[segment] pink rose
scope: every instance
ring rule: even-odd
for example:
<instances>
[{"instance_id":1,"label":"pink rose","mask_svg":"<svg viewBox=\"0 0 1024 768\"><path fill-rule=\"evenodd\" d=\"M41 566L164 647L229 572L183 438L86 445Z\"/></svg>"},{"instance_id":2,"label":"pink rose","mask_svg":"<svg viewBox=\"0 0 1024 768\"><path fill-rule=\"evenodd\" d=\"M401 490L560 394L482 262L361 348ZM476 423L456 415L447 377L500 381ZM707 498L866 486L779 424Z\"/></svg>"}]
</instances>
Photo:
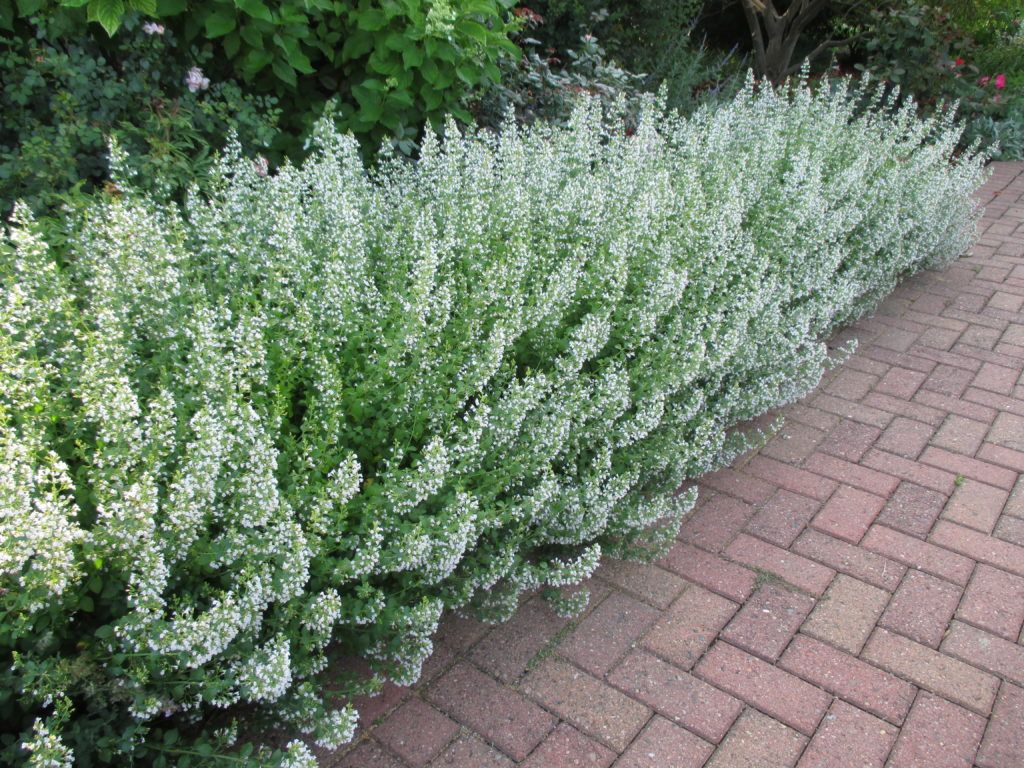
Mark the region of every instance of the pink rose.
<instances>
[{"instance_id":1,"label":"pink rose","mask_svg":"<svg viewBox=\"0 0 1024 768\"><path fill-rule=\"evenodd\" d=\"M1005 74L997 74L994 79L994 84L996 89L1004 89L1006 86L1006 78Z\"/></svg>"}]
</instances>

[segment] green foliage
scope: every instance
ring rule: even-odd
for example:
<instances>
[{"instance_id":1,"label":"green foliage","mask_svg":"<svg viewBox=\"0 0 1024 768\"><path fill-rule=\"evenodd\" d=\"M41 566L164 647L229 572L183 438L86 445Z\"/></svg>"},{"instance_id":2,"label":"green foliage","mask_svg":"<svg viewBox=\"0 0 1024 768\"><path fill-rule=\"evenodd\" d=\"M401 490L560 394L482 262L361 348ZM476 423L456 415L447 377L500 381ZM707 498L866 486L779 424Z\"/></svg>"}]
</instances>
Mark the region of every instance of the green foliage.
<instances>
[{"instance_id":1,"label":"green foliage","mask_svg":"<svg viewBox=\"0 0 1024 768\"><path fill-rule=\"evenodd\" d=\"M186 87L184 79L190 64L203 64L208 57L192 59L181 50L172 32L145 34L134 19L107 45L101 45L88 35L73 34L56 19L42 16L20 23L18 32L0 33L0 110L5 115L0 130L0 214L7 215L18 198L39 212L54 208L73 190L89 191L109 179L108 140L113 136L129 154L129 165L139 185L168 196L181 191L210 166L216 148L223 146L229 131L234 130L249 149L268 147L274 137L278 112L271 97L248 97L235 82L220 82L193 92Z\"/></svg>"},{"instance_id":2,"label":"green foliage","mask_svg":"<svg viewBox=\"0 0 1024 768\"><path fill-rule=\"evenodd\" d=\"M238 79L257 93L273 94L284 108L289 140L283 148L294 151L327 100L337 97L339 128L352 131L373 147L383 139L393 139L410 152L426 120L438 128L447 113L467 122L472 119L466 108L471 95L499 81L501 59L520 55L508 36L517 26L507 12L515 0L287 0L272 3L258 0L90 0L83 16L84 0L28 0L33 7L84 24L95 19L111 34L143 13L173 29L183 41L210 53L207 75L216 81ZM0 0L8 16L18 15L10 0Z\"/></svg>"},{"instance_id":3,"label":"green foliage","mask_svg":"<svg viewBox=\"0 0 1024 768\"><path fill-rule=\"evenodd\" d=\"M585 35L576 49L566 50L563 59L543 54L539 49L539 41L529 37L519 39L525 54L517 61L506 60L501 81L484 94L476 108L476 120L480 124L499 129L510 109L514 111L518 123L529 124L539 119L562 125L567 125L581 95L596 96L608 109L621 104L631 119L636 115L640 107L645 76L628 72L607 59L605 52L593 35Z\"/></svg>"},{"instance_id":4,"label":"green foliage","mask_svg":"<svg viewBox=\"0 0 1024 768\"><path fill-rule=\"evenodd\" d=\"M1020 136L1024 128L1019 122L1024 106L1024 70L1020 69L1020 58L1012 59L1016 69L1006 71L999 68L999 61L1008 62L1001 53L1014 50L1024 53L1024 46L1016 36L1023 18L1011 19L1010 8L1021 8L1019 1L998 0L988 3L966 4L941 0L901 0L900 3L872 6L854 24L852 31L864 37L856 54L862 59L855 65L861 70L900 87L903 92L913 94L925 110L934 109L938 103L957 102L968 126L965 136L968 141L977 139L987 146L997 141L1000 146L992 152L1005 159L1019 158Z\"/></svg>"},{"instance_id":5,"label":"green foliage","mask_svg":"<svg viewBox=\"0 0 1024 768\"><path fill-rule=\"evenodd\" d=\"M299 739L280 752L236 744L231 718L248 712L246 733L288 732L330 748L351 738L356 716L344 703L367 686L334 672L330 697L318 679L330 648L366 660L376 680L415 681L443 609L468 611L493 621L511 615L522 592L541 590L567 611L580 602L558 591L589 576L603 554L654 556L671 542L695 493L674 494L682 481L724 464L751 444L734 426L812 390L828 360L828 332L864 313L910 272L958 257L971 243L982 157L954 154L959 135L949 116L919 122L912 104L899 110L839 86L756 92L751 79L734 101L683 120L649 103L627 133L621 112L603 113L598 99L582 102L567 125L461 133L450 124L442 141L428 134L417 163L396 155L368 172L355 140L320 122L309 159L270 174L232 146L206 187L183 206L160 203L120 180L122 192L85 209L66 241L55 245L21 208L0 255L0 654L14 662L0 667L0 760L36 765L314 765L314 758Z\"/></svg>"}]
</instances>

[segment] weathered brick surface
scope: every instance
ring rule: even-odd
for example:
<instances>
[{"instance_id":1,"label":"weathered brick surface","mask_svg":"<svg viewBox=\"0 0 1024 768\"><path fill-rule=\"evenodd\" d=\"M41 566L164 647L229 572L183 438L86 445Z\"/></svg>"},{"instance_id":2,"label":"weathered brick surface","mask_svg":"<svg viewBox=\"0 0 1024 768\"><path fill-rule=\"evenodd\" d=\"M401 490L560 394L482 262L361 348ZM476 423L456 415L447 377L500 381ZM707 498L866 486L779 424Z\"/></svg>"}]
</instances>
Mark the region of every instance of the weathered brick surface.
<instances>
[{"instance_id":1,"label":"weathered brick surface","mask_svg":"<svg viewBox=\"0 0 1024 768\"><path fill-rule=\"evenodd\" d=\"M712 552L721 552L735 537L754 513L753 507L747 503L722 493L699 505L682 526L679 535L679 539L693 545Z\"/></svg>"},{"instance_id":2,"label":"weathered brick surface","mask_svg":"<svg viewBox=\"0 0 1024 768\"><path fill-rule=\"evenodd\" d=\"M621 752L631 741L649 719L651 712L646 706L616 690L604 682L562 660L553 657L545 660L527 675L521 686L524 693L586 734Z\"/></svg>"},{"instance_id":3,"label":"weathered brick surface","mask_svg":"<svg viewBox=\"0 0 1024 768\"><path fill-rule=\"evenodd\" d=\"M829 697L825 692L803 680L723 642L718 642L696 667L696 672L705 680L754 706L763 712L806 735L812 735L828 705Z\"/></svg>"},{"instance_id":4,"label":"weathered brick surface","mask_svg":"<svg viewBox=\"0 0 1024 768\"><path fill-rule=\"evenodd\" d=\"M737 538L729 547L727 554L735 560L751 567L772 573L799 588L818 595L824 592L834 575L833 570L811 560L789 551L744 534Z\"/></svg>"},{"instance_id":5,"label":"weathered brick surface","mask_svg":"<svg viewBox=\"0 0 1024 768\"><path fill-rule=\"evenodd\" d=\"M658 620L641 641L641 646L681 668L687 670L693 667L736 611L737 604L698 586L692 586Z\"/></svg>"},{"instance_id":6,"label":"weathered brick surface","mask_svg":"<svg viewBox=\"0 0 1024 768\"><path fill-rule=\"evenodd\" d=\"M999 518L1009 496L1008 491L972 480L965 480L955 491L941 514L944 519L987 533L991 533Z\"/></svg>"},{"instance_id":7,"label":"weathered brick surface","mask_svg":"<svg viewBox=\"0 0 1024 768\"><path fill-rule=\"evenodd\" d=\"M1020 575L1024 575L1024 548L959 525L940 520L936 525L930 537L931 542L971 558Z\"/></svg>"},{"instance_id":8,"label":"weathered brick surface","mask_svg":"<svg viewBox=\"0 0 1024 768\"><path fill-rule=\"evenodd\" d=\"M852 654L858 654L870 635L879 617L888 603L890 594L883 590L844 574L839 574L833 581L825 595L821 598L800 630L804 633L827 642Z\"/></svg>"},{"instance_id":9,"label":"weathered brick surface","mask_svg":"<svg viewBox=\"0 0 1024 768\"><path fill-rule=\"evenodd\" d=\"M985 727L985 719L978 715L930 693L922 691L918 696L891 755L890 768L971 768Z\"/></svg>"},{"instance_id":10,"label":"weathered brick surface","mask_svg":"<svg viewBox=\"0 0 1024 768\"><path fill-rule=\"evenodd\" d=\"M942 640L949 622L960 600L961 590L958 586L921 571L909 569L878 624L930 647L937 648Z\"/></svg>"},{"instance_id":11,"label":"weathered brick surface","mask_svg":"<svg viewBox=\"0 0 1024 768\"><path fill-rule=\"evenodd\" d=\"M604 560L595 575L599 578L657 608L664 610L683 592L687 584L681 577L654 564L617 560L609 558Z\"/></svg>"},{"instance_id":12,"label":"weathered brick surface","mask_svg":"<svg viewBox=\"0 0 1024 768\"><path fill-rule=\"evenodd\" d=\"M787 649L780 663L782 668L865 710L896 724L901 723L910 707L917 689L907 682L831 646L808 637L797 636Z\"/></svg>"},{"instance_id":13,"label":"weathered brick surface","mask_svg":"<svg viewBox=\"0 0 1024 768\"><path fill-rule=\"evenodd\" d=\"M815 604L814 598L773 584L765 584L751 597L721 633L722 637L741 649L770 661L777 660Z\"/></svg>"},{"instance_id":14,"label":"weathered brick surface","mask_svg":"<svg viewBox=\"0 0 1024 768\"><path fill-rule=\"evenodd\" d=\"M445 748L460 732L457 724L434 708L417 698L413 698L400 707L375 730L374 737L412 766L423 766Z\"/></svg>"},{"instance_id":15,"label":"weathered brick surface","mask_svg":"<svg viewBox=\"0 0 1024 768\"><path fill-rule=\"evenodd\" d=\"M836 570L890 591L896 588L906 569L899 563L868 550L812 530L807 530L796 542L793 548L796 552L821 563L825 563Z\"/></svg>"},{"instance_id":16,"label":"weathered brick surface","mask_svg":"<svg viewBox=\"0 0 1024 768\"><path fill-rule=\"evenodd\" d=\"M898 416L890 424L875 444L878 449L911 459L916 459L927 445L935 432L935 428L928 424L911 419Z\"/></svg>"},{"instance_id":17,"label":"weathered brick surface","mask_svg":"<svg viewBox=\"0 0 1024 768\"><path fill-rule=\"evenodd\" d=\"M833 766L850 765L881 768L897 735L896 728L876 718L841 701L836 701L831 706L822 723L798 763L799 768L829 768Z\"/></svg>"},{"instance_id":18,"label":"weathered brick surface","mask_svg":"<svg viewBox=\"0 0 1024 768\"><path fill-rule=\"evenodd\" d=\"M1024 646L997 636L962 622L954 621L941 646L943 652L986 670L1020 686L1024 686Z\"/></svg>"},{"instance_id":19,"label":"weathered brick surface","mask_svg":"<svg viewBox=\"0 0 1024 768\"><path fill-rule=\"evenodd\" d=\"M692 546L681 542L676 544L660 562L662 566L691 582L702 586L734 601L743 601L753 591L756 575L753 571L730 562Z\"/></svg>"},{"instance_id":20,"label":"weathered brick surface","mask_svg":"<svg viewBox=\"0 0 1024 768\"><path fill-rule=\"evenodd\" d=\"M452 718L474 730L511 757L520 760L525 758L556 724L555 718L516 692L501 686L495 680L468 664L459 663L427 689L426 695L429 701Z\"/></svg>"},{"instance_id":21,"label":"weathered brick surface","mask_svg":"<svg viewBox=\"0 0 1024 768\"><path fill-rule=\"evenodd\" d=\"M591 583L592 606L574 620L557 617L536 595L529 595L512 621L496 628L472 619L446 616L417 686L385 684L381 695L357 700L363 716L356 744L326 755L327 764L347 768L569 768L867 766L891 768L1024 768L1024 409L1024 163L1000 163L980 197L990 205L971 256L940 271L926 271L907 281L869 317L838 333L830 345L858 338L859 350L838 369L827 373L818 392L754 424L782 415L785 425L768 445L697 481L702 497L667 556L652 565L605 561Z\"/></svg>"},{"instance_id":22,"label":"weathered brick surface","mask_svg":"<svg viewBox=\"0 0 1024 768\"><path fill-rule=\"evenodd\" d=\"M879 627L868 641L862 653L863 658L881 668L905 679L936 694L985 716L990 713L998 685L997 678L950 656L883 629Z\"/></svg>"},{"instance_id":23,"label":"weathered brick surface","mask_svg":"<svg viewBox=\"0 0 1024 768\"><path fill-rule=\"evenodd\" d=\"M888 499L877 520L886 526L916 536L926 536L947 504L947 494L910 482L902 482L894 495Z\"/></svg>"},{"instance_id":24,"label":"weathered brick surface","mask_svg":"<svg viewBox=\"0 0 1024 768\"><path fill-rule=\"evenodd\" d=\"M784 548L789 547L810 521L821 507L822 502L781 489L762 504L747 524L745 530L752 535Z\"/></svg>"},{"instance_id":25,"label":"weathered brick surface","mask_svg":"<svg viewBox=\"0 0 1024 768\"><path fill-rule=\"evenodd\" d=\"M342 758L338 764L338 768L405 768L402 762L390 754L377 743L371 740L364 740L358 744Z\"/></svg>"},{"instance_id":26,"label":"weathered brick surface","mask_svg":"<svg viewBox=\"0 0 1024 768\"><path fill-rule=\"evenodd\" d=\"M613 593L591 612L583 620L559 646L559 653L574 662L583 669L598 677L602 676L615 664L658 617L657 610L629 596L619 593Z\"/></svg>"},{"instance_id":27,"label":"weathered brick surface","mask_svg":"<svg viewBox=\"0 0 1024 768\"><path fill-rule=\"evenodd\" d=\"M886 499L843 484L832 496L812 521L812 527L835 537L854 543L858 543L886 503Z\"/></svg>"},{"instance_id":28,"label":"weathered brick surface","mask_svg":"<svg viewBox=\"0 0 1024 768\"><path fill-rule=\"evenodd\" d=\"M981 564L977 568L965 592L957 614L961 620L1013 641L1019 637L1024 620L1024 578Z\"/></svg>"},{"instance_id":29,"label":"weathered brick surface","mask_svg":"<svg viewBox=\"0 0 1024 768\"><path fill-rule=\"evenodd\" d=\"M973 571L975 561L942 548L880 525L874 525L861 544L869 550L881 554L911 567L919 569L961 585L965 585Z\"/></svg>"},{"instance_id":30,"label":"weathered brick surface","mask_svg":"<svg viewBox=\"0 0 1024 768\"><path fill-rule=\"evenodd\" d=\"M616 757L616 752L587 737L571 726L562 722L530 755L522 765L526 768L606 768L612 764Z\"/></svg>"},{"instance_id":31,"label":"weathered brick surface","mask_svg":"<svg viewBox=\"0 0 1024 768\"><path fill-rule=\"evenodd\" d=\"M1024 689L1004 682L1001 687L997 701L976 759L977 765L981 768L1002 768L1019 764L1024 751L1024 693Z\"/></svg>"},{"instance_id":32,"label":"weathered brick surface","mask_svg":"<svg viewBox=\"0 0 1024 768\"><path fill-rule=\"evenodd\" d=\"M986 439L994 444L1019 451L1024 451L1024 417L1011 413L1003 413L998 415L992 425Z\"/></svg>"},{"instance_id":33,"label":"weathered brick surface","mask_svg":"<svg viewBox=\"0 0 1024 768\"><path fill-rule=\"evenodd\" d=\"M557 616L540 600L535 599L526 603L508 623L497 627L471 648L469 655L476 665L501 681L511 682L519 678L525 671L528 664L539 651L544 648L565 624L566 620Z\"/></svg>"},{"instance_id":34,"label":"weathered brick surface","mask_svg":"<svg viewBox=\"0 0 1024 768\"><path fill-rule=\"evenodd\" d=\"M655 716L647 727L629 747L616 764L616 768L662 768L666 766L701 766L714 750L714 746L681 727L661 717Z\"/></svg>"},{"instance_id":35,"label":"weathered brick surface","mask_svg":"<svg viewBox=\"0 0 1024 768\"><path fill-rule=\"evenodd\" d=\"M621 690L650 707L666 718L687 728L709 741L716 743L721 740L743 708L739 700L693 675L677 668L642 650L630 654L609 676L609 681Z\"/></svg>"},{"instance_id":36,"label":"weathered brick surface","mask_svg":"<svg viewBox=\"0 0 1024 768\"><path fill-rule=\"evenodd\" d=\"M705 768L793 768L809 739L789 727L749 707L737 721L707 764Z\"/></svg>"},{"instance_id":37,"label":"weathered brick surface","mask_svg":"<svg viewBox=\"0 0 1024 768\"><path fill-rule=\"evenodd\" d=\"M430 764L430 768L511 768L515 763L475 734L467 734L456 740L449 749ZM357 768L356 763L351 768ZM360 764L358 768L365 768Z\"/></svg>"}]
</instances>

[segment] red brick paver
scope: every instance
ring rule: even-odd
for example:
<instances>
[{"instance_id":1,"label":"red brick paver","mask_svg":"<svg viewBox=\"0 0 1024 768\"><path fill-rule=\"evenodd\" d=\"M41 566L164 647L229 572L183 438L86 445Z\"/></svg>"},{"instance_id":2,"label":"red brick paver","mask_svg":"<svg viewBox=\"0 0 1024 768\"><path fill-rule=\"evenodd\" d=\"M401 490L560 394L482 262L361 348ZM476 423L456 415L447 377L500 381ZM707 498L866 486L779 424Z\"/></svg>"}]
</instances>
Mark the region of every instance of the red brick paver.
<instances>
[{"instance_id":1,"label":"red brick paver","mask_svg":"<svg viewBox=\"0 0 1024 768\"><path fill-rule=\"evenodd\" d=\"M902 283L875 313L839 335L859 342L859 349L808 398L781 411L785 426L764 448L699 481L701 499L669 553L655 564L604 562L591 583L592 604L581 617L563 620L532 596L509 623L494 628L470 619L446 616L420 683L409 689L387 684L382 695L358 700L363 717L358 740L327 762L340 768L644 768L868 766L896 768L1024 768L1024 412L1024 163L999 163L978 197L988 208L972 252L945 270L924 272Z\"/></svg>"}]
</instances>

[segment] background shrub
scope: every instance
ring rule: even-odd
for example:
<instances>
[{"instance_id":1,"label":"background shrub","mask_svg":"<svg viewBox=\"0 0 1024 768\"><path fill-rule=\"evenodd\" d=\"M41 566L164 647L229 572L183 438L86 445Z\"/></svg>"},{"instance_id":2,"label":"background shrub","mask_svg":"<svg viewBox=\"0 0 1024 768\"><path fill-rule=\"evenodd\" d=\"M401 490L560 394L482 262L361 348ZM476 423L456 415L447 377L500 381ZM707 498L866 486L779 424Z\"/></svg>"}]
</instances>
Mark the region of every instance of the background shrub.
<instances>
[{"instance_id":1,"label":"background shrub","mask_svg":"<svg viewBox=\"0 0 1024 768\"><path fill-rule=\"evenodd\" d=\"M277 753L232 746L237 711L301 732L325 747L350 739L355 719L346 697L363 690L354 680L325 697L315 681L331 648L366 658L378 679L415 680L443 609L460 609L494 621L511 614L522 591L542 589L565 610L559 590L588 576L603 553L650 556L672 538L695 493L674 494L682 481L720 465L755 439L730 429L813 388L827 362L826 333L867 311L908 273L955 258L971 241L981 157L953 157L959 134L948 116L919 122L912 105L859 112L844 86L779 94L748 85L733 102L685 121L649 104L628 136L620 115L585 101L566 127L546 126L426 140L419 162L390 159L368 174L355 141L321 123L310 159L273 173L233 150L217 169L206 196L192 196L184 208L159 204L129 185L84 212L67 247L51 247L23 210L1 248L0 361L0 650L14 659L0 669L3 759L77 765L214 763L226 749L244 764L312 765L314 760L299 740Z\"/></svg>"},{"instance_id":2,"label":"background shrub","mask_svg":"<svg viewBox=\"0 0 1024 768\"><path fill-rule=\"evenodd\" d=\"M109 178L108 141L113 136L127 152L137 183L156 193L158 182L164 194L178 193L204 173L232 129L249 150L266 152L275 138L279 113L274 96L248 96L235 81L209 82L190 91L185 79L191 66L206 66L209 54L189 54L171 30L154 26L148 35L137 17L129 20L113 41L97 40L66 16L39 14L17 21L17 31L0 32L0 204L0 216L6 218L18 198L40 212L54 208L71 189L90 191Z\"/></svg>"}]
</instances>

